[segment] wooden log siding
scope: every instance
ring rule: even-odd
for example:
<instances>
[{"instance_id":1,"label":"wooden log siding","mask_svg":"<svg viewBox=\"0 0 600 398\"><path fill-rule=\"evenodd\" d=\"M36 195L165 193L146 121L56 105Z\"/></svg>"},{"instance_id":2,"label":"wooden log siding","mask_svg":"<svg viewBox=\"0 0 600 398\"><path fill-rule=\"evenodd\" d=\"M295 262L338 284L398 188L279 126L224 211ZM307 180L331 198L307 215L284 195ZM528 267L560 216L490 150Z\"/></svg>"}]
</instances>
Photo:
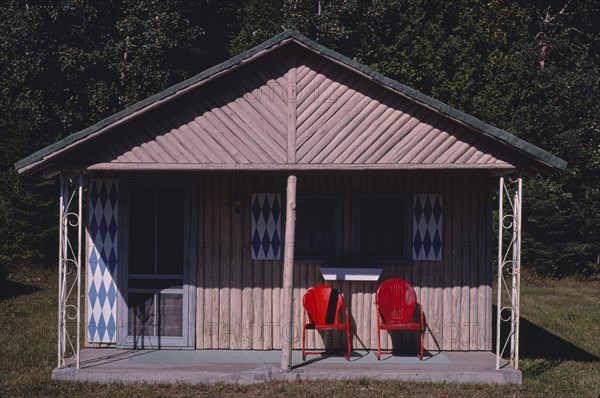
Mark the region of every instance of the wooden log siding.
<instances>
[{"instance_id":1,"label":"wooden log siding","mask_svg":"<svg viewBox=\"0 0 600 398\"><path fill-rule=\"evenodd\" d=\"M492 261L491 245L492 239L491 222L493 178L474 172L411 172L359 174L298 173L298 195L334 194L343 196L343 255L351 253L352 204L356 196L372 194L393 194L434 193L443 195L444 217L442 261L418 261L406 260L383 265L383 272L378 282L325 282L320 272L321 263L297 261L294 266L293 314L294 324L294 348L299 350L302 313L301 298L308 288L318 284L329 284L343 292L352 317L353 347L357 349L374 349L377 343L376 315L374 305L374 294L380 282L393 276L405 279L413 285L424 308L427 324L425 343L426 349L463 350L491 350L491 322L492 300L491 283ZM250 215L250 201L252 192L285 192L286 174L230 173L204 174L198 178L199 212L196 329L196 347L208 349L247 349L264 350L280 348L282 261L255 261L250 259L251 222ZM317 348L344 346L342 336L334 332L319 333L308 333L307 346ZM398 344L415 344L417 336L400 335ZM390 338L383 345L391 346Z\"/></svg>"}]
</instances>

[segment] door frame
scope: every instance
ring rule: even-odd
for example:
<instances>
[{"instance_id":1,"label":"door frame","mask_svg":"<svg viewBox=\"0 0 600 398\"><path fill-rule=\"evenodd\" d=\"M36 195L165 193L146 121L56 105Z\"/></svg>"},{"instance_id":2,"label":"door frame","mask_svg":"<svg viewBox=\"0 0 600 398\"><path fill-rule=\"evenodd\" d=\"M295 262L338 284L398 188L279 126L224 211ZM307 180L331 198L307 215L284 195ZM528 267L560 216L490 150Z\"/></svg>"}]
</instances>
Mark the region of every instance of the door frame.
<instances>
[{"instance_id":1,"label":"door frame","mask_svg":"<svg viewBox=\"0 0 600 398\"><path fill-rule=\"evenodd\" d=\"M117 282L118 289L117 314L118 319L117 324L116 344L117 348L144 348L153 349L162 348L191 349L195 348L196 286L197 213L197 188L193 178L168 178L152 176L120 179L119 206L119 234L118 238L119 246L119 266ZM128 335L128 307L127 303L128 291L129 259L129 222L130 190L131 186L146 186L155 187L176 186L184 188L184 259L183 270L182 337L164 336L139 337Z\"/></svg>"}]
</instances>

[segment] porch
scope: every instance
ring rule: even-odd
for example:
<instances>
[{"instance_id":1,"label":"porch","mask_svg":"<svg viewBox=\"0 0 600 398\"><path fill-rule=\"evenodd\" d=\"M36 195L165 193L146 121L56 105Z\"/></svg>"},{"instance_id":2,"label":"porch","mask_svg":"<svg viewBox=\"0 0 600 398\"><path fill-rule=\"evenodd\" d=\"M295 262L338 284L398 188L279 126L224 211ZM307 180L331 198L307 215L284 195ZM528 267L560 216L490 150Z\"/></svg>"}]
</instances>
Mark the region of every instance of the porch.
<instances>
[{"instance_id":1,"label":"porch","mask_svg":"<svg viewBox=\"0 0 600 398\"><path fill-rule=\"evenodd\" d=\"M420 362L414 355L400 356L385 356L378 362L371 351L353 351L350 362L338 355L326 356L311 355L303 363L299 351L293 351L291 372L286 372L279 369L280 350L260 351L228 350L136 350L102 349L83 349L80 353L80 369L76 368L75 358L71 358L64 367L54 369L51 376L55 380L95 382L106 383L112 382L133 383L185 383L198 384L229 383L246 384L273 381L316 380L345 380L360 379L426 382L522 384L522 373L505 363L496 371L496 355L491 352L428 352Z\"/></svg>"}]
</instances>

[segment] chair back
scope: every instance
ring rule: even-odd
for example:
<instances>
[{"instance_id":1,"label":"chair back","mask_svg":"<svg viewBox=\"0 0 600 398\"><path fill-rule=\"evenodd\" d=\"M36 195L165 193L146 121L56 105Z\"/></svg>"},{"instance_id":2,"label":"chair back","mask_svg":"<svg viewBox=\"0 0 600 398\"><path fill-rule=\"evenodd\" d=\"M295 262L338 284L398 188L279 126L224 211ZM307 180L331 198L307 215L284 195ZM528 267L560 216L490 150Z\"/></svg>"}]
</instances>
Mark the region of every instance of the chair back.
<instances>
[{"instance_id":1,"label":"chair back","mask_svg":"<svg viewBox=\"0 0 600 398\"><path fill-rule=\"evenodd\" d=\"M303 297L303 305L308 315L307 324L323 325L324 324L337 324L339 320L338 317L339 311L343 304L343 295L341 294L330 286L321 285L310 288Z\"/></svg>"},{"instance_id":2,"label":"chair back","mask_svg":"<svg viewBox=\"0 0 600 398\"><path fill-rule=\"evenodd\" d=\"M396 323L400 324L413 322L415 308L417 304L416 294L412 286L404 280L397 278L393 278L387 280L381 284L376 293L376 303L384 323Z\"/></svg>"}]
</instances>

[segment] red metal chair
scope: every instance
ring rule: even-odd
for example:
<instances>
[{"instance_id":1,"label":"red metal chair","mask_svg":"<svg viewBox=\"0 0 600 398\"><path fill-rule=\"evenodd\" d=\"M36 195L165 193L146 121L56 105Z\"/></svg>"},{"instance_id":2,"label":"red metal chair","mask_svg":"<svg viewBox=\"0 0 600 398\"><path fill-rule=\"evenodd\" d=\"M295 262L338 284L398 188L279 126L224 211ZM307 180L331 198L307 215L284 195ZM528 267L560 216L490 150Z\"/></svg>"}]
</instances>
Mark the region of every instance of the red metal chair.
<instances>
[{"instance_id":1,"label":"red metal chair","mask_svg":"<svg viewBox=\"0 0 600 398\"><path fill-rule=\"evenodd\" d=\"M307 329L320 330L345 330L347 338L347 351L344 357L349 361L351 349L351 338L349 313L343 302L343 295L330 286L320 285L309 289L304 296L303 301L304 312L303 317L303 327L301 344L302 352L302 359L306 360L306 354L320 354L323 352L317 351L305 351L305 338ZM343 311L345 316L345 322L340 322L340 312Z\"/></svg>"},{"instance_id":2,"label":"red metal chair","mask_svg":"<svg viewBox=\"0 0 600 398\"><path fill-rule=\"evenodd\" d=\"M380 359L381 354L391 354L393 351L381 351L381 330L394 331L420 331L420 340L419 359L422 360L424 349L423 350L424 333L425 329L424 324L424 317L422 307L417 301L415 292L412 286L404 280L397 278L393 278L386 281L380 285L377 291L375 301L378 318L378 349L376 355L377 359ZM415 312L418 308L419 314L415 321Z\"/></svg>"}]
</instances>

